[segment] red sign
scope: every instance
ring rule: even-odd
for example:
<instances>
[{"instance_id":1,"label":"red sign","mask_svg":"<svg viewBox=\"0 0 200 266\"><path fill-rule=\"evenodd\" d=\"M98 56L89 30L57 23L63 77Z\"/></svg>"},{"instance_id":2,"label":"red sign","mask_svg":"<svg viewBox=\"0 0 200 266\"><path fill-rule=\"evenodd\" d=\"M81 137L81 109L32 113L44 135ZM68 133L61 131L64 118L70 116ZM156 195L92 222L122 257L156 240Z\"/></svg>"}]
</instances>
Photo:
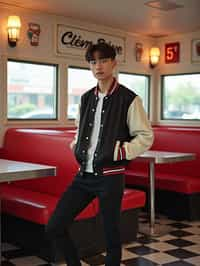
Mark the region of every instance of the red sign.
<instances>
[{"instance_id":1,"label":"red sign","mask_svg":"<svg viewBox=\"0 0 200 266\"><path fill-rule=\"evenodd\" d=\"M165 63L175 63L179 62L180 56L180 43L178 42L174 42L176 43L169 43L165 44Z\"/></svg>"}]
</instances>

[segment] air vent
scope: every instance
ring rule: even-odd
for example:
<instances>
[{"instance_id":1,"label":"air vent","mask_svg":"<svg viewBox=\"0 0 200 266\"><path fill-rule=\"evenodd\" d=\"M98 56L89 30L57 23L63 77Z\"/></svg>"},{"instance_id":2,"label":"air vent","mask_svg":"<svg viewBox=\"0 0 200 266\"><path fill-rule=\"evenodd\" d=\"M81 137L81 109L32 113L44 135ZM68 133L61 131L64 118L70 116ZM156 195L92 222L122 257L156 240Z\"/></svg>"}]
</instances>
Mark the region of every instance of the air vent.
<instances>
[{"instance_id":1,"label":"air vent","mask_svg":"<svg viewBox=\"0 0 200 266\"><path fill-rule=\"evenodd\" d=\"M153 8L158 9L165 11L173 10L179 8L183 8L184 6L168 0L157 0L153 1L149 1L144 4L146 5Z\"/></svg>"}]
</instances>

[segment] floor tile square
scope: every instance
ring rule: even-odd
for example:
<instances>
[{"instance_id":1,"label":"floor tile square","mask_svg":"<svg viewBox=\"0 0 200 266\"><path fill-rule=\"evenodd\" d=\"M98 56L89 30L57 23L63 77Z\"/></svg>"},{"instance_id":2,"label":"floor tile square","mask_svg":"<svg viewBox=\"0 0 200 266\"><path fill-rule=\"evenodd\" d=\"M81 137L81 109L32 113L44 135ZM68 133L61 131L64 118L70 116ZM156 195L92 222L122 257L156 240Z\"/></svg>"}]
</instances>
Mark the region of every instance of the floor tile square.
<instances>
[{"instance_id":1,"label":"floor tile square","mask_svg":"<svg viewBox=\"0 0 200 266\"><path fill-rule=\"evenodd\" d=\"M173 262L178 260L179 259L171 255L167 254L163 252L159 252L157 253L146 255L143 257L152 261L153 261L153 262L158 264L161 265L164 263L168 263Z\"/></svg>"},{"instance_id":2,"label":"floor tile square","mask_svg":"<svg viewBox=\"0 0 200 266\"><path fill-rule=\"evenodd\" d=\"M190 228L185 228L185 232L186 231L190 233L200 235L200 228L198 227L188 227Z\"/></svg>"},{"instance_id":3,"label":"floor tile square","mask_svg":"<svg viewBox=\"0 0 200 266\"><path fill-rule=\"evenodd\" d=\"M154 238L152 238L145 236L143 236L139 238L138 237L137 242L142 244L146 244L154 242L158 242L158 240Z\"/></svg>"},{"instance_id":4,"label":"floor tile square","mask_svg":"<svg viewBox=\"0 0 200 266\"><path fill-rule=\"evenodd\" d=\"M123 248L126 248L124 249L128 248L138 246L142 245L141 244L137 242L133 242L125 245L123 245Z\"/></svg>"},{"instance_id":5,"label":"floor tile square","mask_svg":"<svg viewBox=\"0 0 200 266\"><path fill-rule=\"evenodd\" d=\"M184 227L184 229L192 226L185 223L177 222L173 222L175 223L170 223L169 225L176 228L183 229Z\"/></svg>"},{"instance_id":6,"label":"floor tile square","mask_svg":"<svg viewBox=\"0 0 200 266\"><path fill-rule=\"evenodd\" d=\"M175 262L170 263L162 264L162 266L192 266L193 264L180 260Z\"/></svg>"},{"instance_id":7,"label":"floor tile square","mask_svg":"<svg viewBox=\"0 0 200 266\"><path fill-rule=\"evenodd\" d=\"M174 221L170 219L166 218L162 218L159 220L160 224L163 224L168 225L174 223Z\"/></svg>"},{"instance_id":8,"label":"floor tile square","mask_svg":"<svg viewBox=\"0 0 200 266\"><path fill-rule=\"evenodd\" d=\"M200 236L198 235L193 235L185 237L184 236L184 240L190 241L197 244L200 244Z\"/></svg>"},{"instance_id":9,"label":"floor tile square","mask_svg":"<svg viewBox=\"0 0 200 266\"><path fill-rule=\"evenodd\" d=\"M198 257L194 257L183 260L190 263L193 265L199 266L200 264L200 256L196 256Z\"/></svg>"},{"instance_id":10,"label":"floor tile square","mask_svg":"<svg viewBox=\"0 0 200 266\"><path fill-rule=\"evenodd\" d=\"M175 230L169 233L172 235L178 237L183 237L188 236L193 234L191 233L186 231L187 229L186 227L186 230Z\"/></svg>"},{"instance_id":11,"label":"floor tile square","mask_svg":"<svg viewBox=\"0 0 200 266\"><path fill-rule=\"evenodd\" d=\"M162 242L163 241L167 241L172 239L176 239L178 238L172 235L171 236L171 232L170 234L164 235L160 237L159 237L156 239Z\"/></svg>"},{"instance_id":12,"label":"floor tile square","mask_svg":"<svg viewBox=\"0 0 200 266\"><path fill-rule=\"evenodd\" d=\"M184 249L179 248L177 249L172 250L168 251L164 251L167 253L172 256L176 257L177 258L184 259L192 257L197 256L197 254L193 252L188 251Z\"/></svg>"},{"instance_id":13,"label":"floor tile square","mask_svg":"<svg viewBox=\"0 0 200 266\"><path fill-rule=\"evenodd\" d=\"M130 259L138 257L139 256L135 253L131 252L126 249L122 249L122 260Z\"/></svg>"},{"instance_id":14,"label":"floor tile square","mask_svg":"<svg viewBox=\"0 0 200 266\"><path fill-rule=\"evenodd\" d=\"M197 245L187 246L189 247L184 247L184 249L198 254L199 256L200 254L200 244L195 244Z\"/></svg>"},{"instance_id":15,"label":"floor tile square","mask_svg":"<svg viewBox=\"0 0 200 266\"><path fill-rule=\"evenodd\" d=\"M181 238L177 239L174 239L166 241L166 243L168 243L175 246L180 247L184 247L189 246L195 244L193 242L183 239L179 239Z\"/></svg>"},{"instance_id":16,"label":"floor tile square","mask_svg":"<svg viewBox=\"0 0 200 266\"><path fill-rule=\"evenodd\" d=\"M123 264L126 266L156 266L157 264L147 259L141 258L143 257L137 257L139 258L131 259L123 261Z\"/></svg>"},{"instance_id":17,"label":"floor tile square","mask_svg":"<svg viewBox=\"0 0 200 266\"><path fill-rule=\"evenodd\" d=\"M199 226L200 228L200 221L199 220L197 221L182 221L185 222L190 225L193 226L198 227Z\"/></svg>"},{"instance_id":18,"label":"floor tile square","mask_svg":"<svg viewBox=\"0 0 200 266\"><path fill-rule=\"evenodd\" d=\"M176 249L177 249L177 247L173 245L167 244L169 243L161 242L155 242L157 243L153 243L145 245L146 246L151 247L149 248L155 249L159 251L163 251L162 252L167 250Z\"/></svg>"},{"instance_id":19,"label":"floor tile square","mask_svg":"<svg viewBox=\"0 0 200 266\"><path fill-rule=\"evenodd\" d=\"M151 254L152 253L158 252L158 251L149 247L143 246L140 246L136 247L128 248L128 251L132 252L139 255Z\"/></svg>"}]
</instances>

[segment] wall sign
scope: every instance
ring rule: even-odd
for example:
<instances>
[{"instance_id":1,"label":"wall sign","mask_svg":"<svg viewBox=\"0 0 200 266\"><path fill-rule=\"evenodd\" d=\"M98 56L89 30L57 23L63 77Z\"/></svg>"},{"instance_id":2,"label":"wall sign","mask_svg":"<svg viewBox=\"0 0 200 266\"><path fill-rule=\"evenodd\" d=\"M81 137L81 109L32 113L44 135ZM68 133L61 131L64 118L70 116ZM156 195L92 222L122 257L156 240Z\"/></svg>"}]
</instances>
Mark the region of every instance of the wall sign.
<instances>
[{"instance_id":1,"label":"wall sign","mask_svg":"<svg viewBox=\"0 0 200 266\"><path fill-rule=\"evenodd\" d=\"M40 26L39 24L34 23L30 22L28 25L29 27L27 33L28 37L30 40L30 44L33 46L38 46L39 42L39 36L41 31Z\"/></svg>"},{"instance_id":2,"label":"wall sign","mask_svg":"<svg viewBox=\"0 0 200 266\"><path fill-rule=\"evenodd\" d=\"M83 59L84 59L85 52L89 45L93 43L96 43L105 42L111 45L115 48L117 55L117 59L121 62L125 62L125 38L123 37L92 31L86 30L88 29L78 28L74 27L60 24L57 24L56 31L56 54L62 56L66 56L70 55L79 57Z\"/></svg>"},{"instance_id":3,"label":"wall sign","mask_svg":"<svg viewBox=\"0 0 200 266\"><path fill-rule=\"evenodd\" d=\"M191 52L191 56L192 62L195 62L193 63L198 62L199 64L200 60L200 37L199 39L195 39L191 41L191 50L192 48Z\"/></svg>"},{"instance_id":4,"label":"wall sign","mask_svg":"<svg viewBox=\"0 0 200 266\"><path fill-rule=\"evenodd\" d=\"M138 41L135 45L135 58L137 62L140 62L142 58L143 50L144 52L143 45L142 43L138 43Z\"/></svg>"},{"instance_id":5,"label":"wall sign","mask_svg":"<svg viewBox=\"0 0 200 266\"><path fill-rule=\"evenodd\" d=\"M179 42L175 42L173 43L169 43L165 44L165 63L175 63L179 62L180 58L180 44Z\"/></svg>"}]
</instances>

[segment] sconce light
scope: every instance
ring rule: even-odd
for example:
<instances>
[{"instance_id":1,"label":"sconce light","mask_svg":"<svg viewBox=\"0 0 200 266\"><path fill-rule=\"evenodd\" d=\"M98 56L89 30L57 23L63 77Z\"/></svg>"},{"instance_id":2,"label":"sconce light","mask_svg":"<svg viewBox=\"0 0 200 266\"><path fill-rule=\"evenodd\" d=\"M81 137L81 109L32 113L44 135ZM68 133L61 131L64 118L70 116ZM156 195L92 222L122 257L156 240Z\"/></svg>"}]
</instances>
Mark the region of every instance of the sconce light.
<instances>
[{"instance_id":1,"label":"sconce light","mask_svg":"<svg viewBox=\"0 0 200 266\"><path fill-rule=\"evenodd\" d=\"M15 47L17 42L19 38L19 35L21 26L21 22L19 17L17 16L9 16L8 19L7 29L8 31L8 42L11 47Z\"/></svg>"},{"instance_id":2,"label":"sconce light","mask_svg":"<svg viewBox=\"0 0 200 266\"><path fill-rule=\"evenodd\" d=\"M160 49L157 47L152 47L150 50L150 67L153 68L158 64L160 55Z\"/></svg>"}]
</instances>

